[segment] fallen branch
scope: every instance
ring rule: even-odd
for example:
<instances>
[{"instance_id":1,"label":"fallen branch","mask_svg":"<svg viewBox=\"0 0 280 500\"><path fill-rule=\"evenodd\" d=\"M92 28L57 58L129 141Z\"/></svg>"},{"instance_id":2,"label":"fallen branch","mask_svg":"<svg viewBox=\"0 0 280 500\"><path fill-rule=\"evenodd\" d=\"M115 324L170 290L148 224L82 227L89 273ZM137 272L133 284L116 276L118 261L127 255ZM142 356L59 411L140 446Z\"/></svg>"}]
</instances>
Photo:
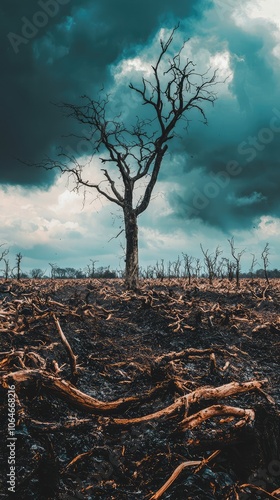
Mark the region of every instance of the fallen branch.
<instances>
[{"instance_id":1,"label":"fallen branch","mask_svg":"<svg viewBox=\"0 0 280 500\"><path fill-rule=\"evenodd\" d=\"M56 325L58 333L61 339L63 346L64 346L69 358L71 371L71 383L76 384L78 377L77 367L76 362L76 357L73 352L71 347L64 333L63 332L58 319L54 313L52 313L52 315Z\"/></svg>"},{"instance_id":2,"label":"fallen branch","mask_svg":"<svg viewBox=\"0 0 280 500\"><path fill-rule=\"evenodd\" d=\"M171 416L183 406L187 408L192 404L204 400L221 399L233 395L254 390L258 390L267 380L258 381L255 380L243 383L233 382L229 383L216 388L210 387L204 387L197 389L185 396L178 398L172 405L153 413L140 417L129 419L124 419L114 418L113 422L118 425L123 425L136 424L163 417Z\"/></svg>"},{"instance_id":3,"label":"fallen branch","mask_svg":"<svg viewBox=\"0 0 280 500\"><path fill-rule=\"evenodd\" d=\"M0 377L0 383L6 390L12 381L18 384L28 382L38 382L47 390L76 407L85 411L97 414L107 414L128 407L132 404L140 401L140 398L136 396L124 398L109 402L100 401L82 392L69 382L61 379L43 370L20 370Z\"/></svg>"},{"instance_id":4,"label":"fallen branch","mask_svg":"<svg viewBox=\"0 0 280 500\"><path fill-rule=\"evenodd\" d=\"M196 474L203 467L206 465L217 456L220 452L220 450L217 450L206 459L205 459L201 461L190 461L184 462L177 467L174 471L170 477L166 482L150 499L151 500L158 500L173 483L184 469L188 467L191 467L197 465L199 466L195 471Z\"/></svg>"},{"instance_id":5,"label":"fallen branch","mask_svg":"<svg viewBox=\"0 0 280 500\"><path fill-rule=\"evenodd\" d=\"M37 353L32 351L28 352L24 349L16 351L12 351L8 353L7 357L0 361L0 369L6 371L11 364L16 366L18 362L23 369L28 369L26 363L28 360L28 367L31 367L31 363L33 364L32 368L40 368L45 370L46 366L46 360Z\"/></svg>"},{"instance_id":6,"label":"fallen branch","mask_svg":"<svg viewBox=\"0 0 280 500\"><path fill-rule=\"evenodd\" d=\"M92 456L95 451L95 448L92 449L86 452L79 454L73 459L65 466L64 471L65 471L73 465L82 459L86 457L88 457Z\"/></svg>"},{"instance_id":7,"label":"fallen branch","mask_svg":"<svg viewBox=\"0 0 280 500\"><path fill-rule=\"evenodd\" d=\"M237 382L233 382L215 388L211 387L203 387L196 390L191 393L187 396L189 404L197 403L201 400L214 399L219 399L237 394L251 391L261 389L263 384L267 383L267 379L259 381L255 380L241 383Z\"/></svg>"},{"instance_id":8,"label":"fallen branch","mask_svg":"<svg viewBox=\"0 0 280 500\"><path fill-rule=\"evenodd\" d=\"M150 499L151 500L158 500L173 483L185 468L190 467L196 466L201 464L201 461L186 461L188 462L184 462L177 467L174 471L170 477L166 482Z\"/></svg>"},{"instance_id":9,"label":"fallen branch","mask_svg":"<svg viewBox=\"0 0 280 500\"><path fill-rule=\"evenodd\" d=\"M31 427L39 430L43 432L50 432L59 431L67 429L71 430L80 426L86 425L90 423L92 419L84 419L69 421L65 421L61 423L47 422L42 422L37 420L31 419L27 419L26 421L28 422Z\"/></svg>"},{"instance_id":10,"label":"fallen branch","mask_svg":"<svg viewBox=\"0 0 280 500\"><path fill-rule=\"evenodd\" d=\"M123 407L127 407L132 403L139 402L144 399L134 396L109 402L100 401L82 392L70 383L56 377L43 370L37 370L22 370L5 375L0 378L0 383L6 388L8 387L10 378L16 383L20 383L29 381L33 382L37 381L41 383L43 387L70 403L82 409L93 413L104 414L118 410ZM123 425L134 424L159 418L165 416L171 416L183 407L188 408L190 404L203 400L212 399L220 399L235 394L246 392L253 390L260 389L262 385L267 380L259 381L254 380L249 382L240 383L234 382L215 388L209 387L200 388L185 396L180 397L171 405L151 414L140 417L129 419L114 419L114 424Z\"/></svg>"},{"instance_id":11,"label":"fallen branch","mask_svg":"<svg viewBox=\"0 0 280 500\"><path fill-rule=\"evenodd\" d=\"M239 427L249 421L253 421L255 417L255 412L251 409L243 409L235 407L228 406L222 405L213 405L194 414L184 419L180 424L180 428L183 432L188 429L193 429L198 426L204 421L215 416L225 415L229 415L237 417L241 417L241 420L235 425Z\"/></svg>"},{"instance_id":12,"label":"fallen branch","mask_svg":"<svg viewBox=\"0 0 280 500\"><path fill-rule=\"evenodd\" d=\"M179 359L187 357L187 358L191 355L201 356L209 354L212 352L212 349L202 349L190 348L178 352L174 351L160 356L155 357L155 363L159 363L166 362L176 359Z\"/></svg>"},{"instance_id":13,"label":"fallen branch","mask_svg":"<svg viewBox=\"0 0 280 500\"><path fill-rule=\"evenodd\" d=\"M269 499L273 499L274 500L278 498L275 496L280 490L276 490L272 493L270 493L260 487L257 486L252 484L242 484L240 487L241 490L243 490L246 488L250 488L250 489L258 491L261 496L265 495L265 500Z\"/></svg>"}]
</instances>

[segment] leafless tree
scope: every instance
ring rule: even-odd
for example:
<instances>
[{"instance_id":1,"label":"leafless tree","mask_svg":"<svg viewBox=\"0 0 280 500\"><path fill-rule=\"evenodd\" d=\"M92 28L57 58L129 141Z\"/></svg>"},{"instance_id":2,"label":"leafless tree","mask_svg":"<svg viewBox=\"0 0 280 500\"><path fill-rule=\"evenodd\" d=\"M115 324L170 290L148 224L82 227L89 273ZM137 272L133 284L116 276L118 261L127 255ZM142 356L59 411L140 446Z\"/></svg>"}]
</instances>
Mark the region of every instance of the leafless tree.
<instances>
[{"instance_id":1,"label":"leafless tree","mask_svg":"<svg viewBox=\"0 0 280 500\"><path fill-rule=\"evenodd\" d=\"M9 253L9 249L3 249L5 250L1 250L0 259L0 261L4 259L8 254ZM0 244L0 250L4 245L6 244Z\"/></svg>"},{"instance_id":2,"label":"leafless tree","mask_svg":"<svg viewBox=\"0 0 280 500\"><path fill-rule=\"evenodd\" d=\"M228 263L228 259L224 257L222 257L218 265L218 274L223 280L226 275L227 275Z\"/></svg>"},{"instance_id":3,"label":"leafless tree","mask_svg":"<svg viewBox=\"0 0 280 500\"><path fill-rule=\"evenodd\" d=\"M31 276L31 278L36 279L42 279L44 275L44 271L42 269L38 268L33 268L35 269L32 269L30 274Z\"/></svg>"},{"instance_id":4,"label":"leafless tree","mask_svg":"<svg viewBox=\"0 0 280 500\"><path fill-rule=\"evenodd\" d=\"M123 122L121 116L113 117L110 111L110 96L101 92L97 100L84 95L82 105L64 103L60 104L65 114L89 129L88 140L92 148L92 155L101 154L100 161L109 167L102 169L104 178L102 182L97 182L88 178L84 167L90 163L81 164L75 155L61 152L57 159L46 158L39 166L49 169L59 169L62 174L66 173L74 178L76 189L83 188L84 192L89 189L96 190L98 194L120 207L123 214L126 241L125 272L127 286L132 289L137 287L139 274L138 251L138 218L149 206L154 188L156 184L162 163L168 149L168 143L174 138L176 125L183 120L189 125L189 112L195 110L202 116L203 122L207 123L204 107L207 103L214 103L216 96L212 87L217 84L216 73L209 76L208 71L199 74L192 60L188 59L184 53L186 41L175 55L171 56L169 52L177 27L175 27L166 41L160 40L160 53L152 69L151 79L142 78L142 83L139 87L130 82L129 88L139 96L151 118L145 119L136 118L134 125L128 125ZM141 197L136 197L135 189L140 185L144 191Z\"/></svg>"},{"instance_id":5,"label":"leafless tree","mask_svg":"<svg viewBox=\"0 0 280 500\"><path fill-rule=\"evenodd\" d=\"M155 268L154 266L150 265L148 265L143 274L144 277L148 279L152 279L154 278Z\"/></svg>"},{"instance_id":6,"label":"leafless tree","mask_svg":"<svg viewBox=\"0 0 280 500\"><path fill-rule=\"evenodd\" d=\"M178 278L180 277L180 273L181 261L179 255L177 259L177 260L173 262L174 276L174 277Z\"/></svg>"},{"instance_id":7,"label":"leafless tree","mask_svg":"<svg viewBox=\"0 0 280 500\"><path fill-rule=\"evenodd\" d=\"M216 269L216 273L217 277L223 279L224 277L224 272L225 262L224 258L221 258L218 262L217 260Z\"/></svg>"},{"instance_id":8,"label":"leafless tree","mask_svg":"<svg viewBox=\"0 0 280 500\"><path fill-rule=\"evenodd\" d=\"M11 272L10 263L9 259L3 258L4 266L4 277L6 281L9 277Z\"/></svg>"},{"instance_id":9,"label":"leafless tree","mask_svg":"<svg viewBox=\"0 0 280 500\"><path fill-rule=\"evenodd\" d=\"M17 280L20 280L21 274L21 262L23 257L21 253L19 252L20 253L16 254L16 266L13 268L16 270L16 274Z\"/></svg>"},{"instance_id":10,"label":"leafless tree","mask_svg":"<svg viewBox=\"0 0 280 500\"><path fill-rule=\"evenodd\" d=\"M254 271L255 266L256 268L257 263L258 263L256 258L255 255L256 254L250 254L252 255L252 259L251 264L249 271L251 276L251 279L253 279Z\"/></svg>"},{"instance_id":11,"label":"leafless tree","mask_svg":"<svg viewBox=\"0 0 280 500\"><path fill-rule=\"evenodd\" d=\"M9 253L9 249L3 249L5 250L1 250L0 257L0 263L3 259L3 261L5 265L4 270L3 269L5 279L8 279L10 271L9 262L9 260L5 258L8 254ZM5 245L3 244L1 244L0 247L0 249Z\"/></svg>"},{"instance_id":12,"label":"leafless tree","mask_svg":"<svg viewBox=\"0 0 280 500\"><path fill-rule=\"evenodd\" d=\"M159 263L157 260L155 267L155 274L156 278L163 280L163 279L165 275L164 263L164 259L161 259L161 263L159 265Z\"/></svg>"},{"instance_id":13,"label":"leafless tree","mask_svg":"<svg viewBox=\"0 0 280 500\"><path fill-rule=\"evenodd\" d=\"M51 268L51 278L54 279L57 277L57 271L58 267L57 264L51 263L49 263L49 264Z\"/></svg>"},{"instance_id":14,"label":"leafless tree","mask_svg":"<svg viewBox=\"0 0 280 500\"><path fill-rule=\"evenodd\" d=\"M188 283L191 284L191 278L193 271L192 262L193 264L193 257L183 253L184 263L185 273L188 278Z\"/></svg>"},{"instance_id":15,"label":"leafless tree","mask_svg":"<svg viewBox=\"0 0 280 500\"><path fill-rule=\"evenodd\" d=\"M236 263L227 258L223 258L224 265L226 268L227 277L229 281L233 281L235 273L236 267Z\"/></svg>"},{"instance_id":16,"label":"leafless tree","mask_svg":"<svg viewBox=\"0 0 280 500\"><path fill-rule=\"evenodd\" d=\"M269 248L269 244L267 242L264 249L262 252L261 257L263 261L264 268L264 272L267 283L269 284L269 280L267 271L269 262L268 258L270 250Z\"/></svg>"},{"instance_id":17,"label":"leafless tree","mask_svg":"<svg viewBox=\"0 0 280 500\"><path fill-rule=\"evenodd\" d=\"M95 264L99 261L97 260L90 259L91 263L92 263L91 268L91 277L94 277L95 275Z\"/></svg>"},{"instance_id":18,"label":"leafless tree","mask_svg":"<svg viewBox=\"0 0 280 500\"><path fill-rule=\"evenodd\" d=\"M214 278L217 274L217 264L219 256L222 252L222 250L220 250L219 246L216 247L215 254L209 254L209 250L208 249L205 251L202 246L201 243L200 245L204 258L205 265L207 269L209 281L210 284L213 284L213 280Z\"/></svg>"},{"instance_id":19,"label":"leafless tree","mask_svg":"<svg viewBox=\"0 0 280 500\"><path fill-rule=\"evenodd\" d=\"M236 286L239 287L240 285L240 274L241 266L240 262L241 258L245 251L245 249L238 253L236 253L236 249L234 245L234 239L233 237L230 239L228 239L230 246L232 257L234 258L235 262L235 268L236 282Z\"/></svg>"},{"instance_id":20,"label":"leafless tree","mask_svg":"<svg viewBox=\"0 0 280 500\"><path fill-rule=\"evenodd\" d=\"M200 277L201 267L201 263L200 258L196 258L195 272L196 278L199 278Z\"/></svg>"}]
</instances>

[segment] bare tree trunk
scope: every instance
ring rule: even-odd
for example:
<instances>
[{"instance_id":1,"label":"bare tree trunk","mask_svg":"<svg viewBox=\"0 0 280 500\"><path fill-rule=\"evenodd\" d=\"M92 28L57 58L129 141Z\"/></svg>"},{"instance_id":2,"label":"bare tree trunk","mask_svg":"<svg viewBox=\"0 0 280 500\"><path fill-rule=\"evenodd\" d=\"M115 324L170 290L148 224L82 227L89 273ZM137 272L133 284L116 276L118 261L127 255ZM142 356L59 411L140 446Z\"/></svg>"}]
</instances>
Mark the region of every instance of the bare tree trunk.
<instances>
[{"instance_id":1,"label":"bare tree trunk","mask_svg":"<svg viewBox=\"0 0 280 500\"><path fill-rule=\"evenodd\" d=\"M129 289L134 289L138 287L139 275L138 250L138 232L137 217L133 209L128 211L124 211L124 217L126 240L126 257L125 261L126 263L125 276L126 284Z\"/></svg>"}]
</instances>

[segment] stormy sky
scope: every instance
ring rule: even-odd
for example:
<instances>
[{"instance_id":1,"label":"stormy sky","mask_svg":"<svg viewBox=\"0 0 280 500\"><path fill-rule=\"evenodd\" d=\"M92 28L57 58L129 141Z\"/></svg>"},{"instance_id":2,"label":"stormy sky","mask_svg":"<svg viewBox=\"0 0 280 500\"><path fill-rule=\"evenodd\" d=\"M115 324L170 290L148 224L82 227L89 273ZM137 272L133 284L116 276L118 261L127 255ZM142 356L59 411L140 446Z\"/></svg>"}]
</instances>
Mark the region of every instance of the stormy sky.
<instances>
[{"instance_id":1,"label":"stormy sky","mask_svg":"<svg viewBox=\"0 0 280 500\"><path fill-rule=\"evenodd\" d=\"M140 219L140 260L143 268L161 259L174 260L183 252L200 257L199 244L212 251L219 244L228 253L227 239L234 236L238 249L246 248L243 269L247 269L253 252L261 266L260 253L268 241L271 249L270 266L280 268L279 247L280 214L279 195L280 169L280 6L273 0L153 0L38 0L3 0L0 7L1 57L0 210L0 242L10 249L11 266L16 252L23 253L23 269L39 267L49 272L49 263L56 263L61 267L83 268L94 258L100 266L123 267L122 237L115 239L122 227L121 213L105 200L97 199L94 193L88 193L85 204L82 195L71 191L72 185L67 183L67 179L29 165L40 161L47 156L55 157L60 146L82 159L87 154L86 143L68 135L78 133L77 125L63 115L55 103L64 102L78 103L81 95L97 96L101 86L110 92L113 108L122 112L129 124L138 116L143 116L144 109L128 88L130 82L140 83L143 74L146 78L160 50L159 39L168 36L171 28L180 23L174 42L174 51L186 39L185 54L196 63L199 72L218 70L217 100L214 106L204 105L209 125L203 125L200 115L192 114L187 131L181 123L164 161L158 183L150 206ZM90 166L92 178L100 178L100 162L97 154Z\"/></svg>"}]
</instances>

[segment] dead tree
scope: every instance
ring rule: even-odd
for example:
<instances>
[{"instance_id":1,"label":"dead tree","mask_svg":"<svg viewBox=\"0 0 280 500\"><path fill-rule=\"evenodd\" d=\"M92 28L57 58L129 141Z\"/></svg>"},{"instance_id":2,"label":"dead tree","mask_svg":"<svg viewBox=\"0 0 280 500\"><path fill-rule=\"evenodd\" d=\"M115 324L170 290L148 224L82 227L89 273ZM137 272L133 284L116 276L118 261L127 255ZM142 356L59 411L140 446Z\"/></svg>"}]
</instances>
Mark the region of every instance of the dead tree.
<instances>
[{"instance_id":1,"label":"dead tree","mask_svg":"<svg viewBox=\"0 0 280 500\"><path fill-rule=\"evenodd\" d=\"M0 261L4 259L7 255L9 253L9 249L4 249L6 250L2 250L0 256ZM1 248L5 245L3 244L1 244L0 247Z\"/></svg>"},{"instance_id":2,"label":"dead tree","mask_svg":"<svg viewBox=\"0 0 280 500\"><path fill-rule=\"evenodd\" d=\"M14 268L16 271L16 276L17 280L20 280L21 274L21 262L23 257L21 253L19 252L20 253L16 254L16 266Z\"/></svg>"},{"instance_id":3,"label":"dead tree","mask_svg":"<svg viewBox=\"0 0 280 500\"><path fill-rule=\"evenodd\" d=\"M205 265L207 269L208 273L209 283L212 285L214 277L216 276L217 272L217 264L219 255L223 252L220 250L219 246L216 247L215 254L209 254L209 250L208 249L205 251L202 246L201 243L200 245L204 258Z\"/></svg>"},{"instance_id":4,"label":"dead tree","mask_svg":"<svg viewBox=\"0 0 280 500\"><path fill-rule=\"evenodd\" d=\"M88 264L86 268L87 276L90 278L94 278L96 275L96 269L95 264L100 261L91 259L90 258L91 264Z\"/></svg>"},{"instance_id":5,"label":"dead tree","mask_svg":"<svg viewBox=\"0 0 280 500\"><path fill-rule=\"evenodd\" d=\"M195 274L196 278L199 278L200 277L201 265L200 258L196 258Z\"/></svg>"},{"instance_id":6,"label":"dead tree","mask_svg":"<svg viewBox=\"0 0 280 500\"><path fill-rule=\"evenodd\" d=\"M242 256L245 251L244 248L241 252L237 253L236 254L236 249L234 246L234 238L232 237L229 241L232 257L234 258L235 262L235 267L236 281L236 285L239 289L240 283L240 272L241 268L240 261Z\"/></svg>"},{"instance_id":7,"label":"dead tree","mask_svg":"<svg viewBox=\"0 0 280 500\"><path fill-rule=\"evenodd\" d=\"M57 264L49 263L49 264L51 268L51 279L55 279L57 276L57 272L58 268Z\"/></svg>"},{"instance_id":8,"label":"dead tree","mask_svg":"<svg viewBox=\"0 0 280 500\"><path fill-rule=\"evenodd\" d=\"M177 28L174 28L166 41L160 40L160 53L152 69L151 79L142 78L142 83L139 87L130 82L129 88L138 95L149 116L148 120L137 118L132 126L123 122L121 114L115 118L110 111L110 96L101 92L97 100L83 95L81 105L63 103L59 105L66 115L89 129L88 142L92 150L92 155L100 154L100 161L109 168L101 169L104 181L100 182L89 178L84 169L88 162L82 164L75 155L62 151L55 160L48 158L38 165L48 169L57 169L63 174L69 174L74 180L77 191L81 187L85 192L92 189L122 209L126 242L125 271L126 285L131 289L138 287L139 270L138 257L138 217L148 208L169 143L174 137L177 123L185 119L187 126L190 121L188 117L189 112L196 111L203 117L203 122L207 123L204 107L207 103L213 104L217 97L212 88L216 83L216 73L209 76L207 70L204 74L198 72L193 61L187 58L184 52L186 41L173 57L169 52ZM139 184L143 191L141 196L137 198L135 192ZM78 136L81 140L85 137Z\"/></svg>"},{"instance_id":9,"label":"dead tree","mask_svg":"<svg viewBox=\"0 0 280 500\"><path fill-rule=\"evenodd\" d=\"M11 270L10 268L10 264L9 259L3 258L4 264L5 265L4 270L4 277L6 281L9 278Z\"/></svg>"},{"instance_id":10,"label":"dead tree","mask_svg":"<svg viewBox=\"0 0 280 500\"><path fill-rule=\"evenodd\" d=\"M178 278L180 277L180 273L181 261L179 255L176 261L175 260L173 264L174 270L174 277Z\"/></svg>"},{"instance_id":11,"label":"dead tree","mask_svg":"<svg viewBox=\"0 0 280 500\"><path fill-rule=\"evenodd\" d=\"M9 253L9 249L5 249L1 251L0 258L0 263L3 259L4 265L5 263L4 273L5 279L8 279L10 270L9 265L9 260L5 258L8 254ZM0 247L1 248L5 245L3 244L1 244Z\"/></svg>"},{"instance_id":12,"label":"dead tree","mask_svg":"<svg viewBox=\"0 0 280 500\"><path fill-rule=\"evenodd\" d=\"M155 271L156 278L161 279L161 281L162 281L165 275L164 263L164 259L161 259L161 261L160 265L158 261L157 261L154 269Z\"/></svg>"},{"instance_id":13,"label":"dead tree","mask_svg":"<svg viewBox=\"0 0 280 500\"><path fill-rule=\"evenodd\" d=\"M217 262L216 269L216 273L217 277L223 279L224 277L224 273L225 261L223 257L221 260Z\"/></svg>"},{"instance_id":14,"label":"dead tree","mask_svg":"<svg viewBox=\"0 0 280 500\"><path fill-rule=\"evenodd\" d=\"M42 279L44 275L44 271L42 269L38 268L33 268L35 269L32 269L30 274L32 279Z\"/></svg>"},{"instance_id":15,"label":"dead tree","mask_svg":"<svg viewBox=\"0 0 280 500\"><path fill-rule=\"evenodd\" d=\"M227 276L228 276L228 272L227 274L228 268L228 262L229 260L227 258L223 257L219 263L218 268L218 272L221 279L224 279L226 275Z\"/></svg>"},{"instance_id":16,"label":"dead tree","mask_svg":"<svg viewBox=\"0 0 280 500\"><path fill-rule=\"evenodd\" d=\"M262 252L261 257L263 261L264 268L264 272L267 283L268 284L269 284L269 280L267 271L269 262L268 258L270 249L269 250L269 245L267 242L264 249Z\"/></svg>"},{"instance_id":17,"label":"dead tree","mask_svg":"<svg viewBox=\"0 0 280 500\"><path fill-rule=\"evenodd\" d=\"M225 258L224 261L226 265L227 273L227 277L229 281L233 281L236 268L236 266L235 262L234 262L229 259Z\"/></svg>"},{"instance_id":18,"label":"dead tree","mask_svg":"<svg viewBox=\"0 0 280 500\"><path fill-rule=\"evenodd\" d=\"M257 264L257 258L256 260L255 254L251 254L252 256L252 260L251 265L249 270L252 281L253 279L254 273L254 269Z\"/></svg>"},{"instance_id":19,"label":"dead tree","mask_svg":"<svg viewBox=\"0 0 280 500\"><path fill-rule=\"evenodd\" d=\"M192 262L193 264L193 257L183 253L184 262L185 274L188 278L188 283L191 284L191 278L193 271Z\"/></svg>"}]
</instances>

